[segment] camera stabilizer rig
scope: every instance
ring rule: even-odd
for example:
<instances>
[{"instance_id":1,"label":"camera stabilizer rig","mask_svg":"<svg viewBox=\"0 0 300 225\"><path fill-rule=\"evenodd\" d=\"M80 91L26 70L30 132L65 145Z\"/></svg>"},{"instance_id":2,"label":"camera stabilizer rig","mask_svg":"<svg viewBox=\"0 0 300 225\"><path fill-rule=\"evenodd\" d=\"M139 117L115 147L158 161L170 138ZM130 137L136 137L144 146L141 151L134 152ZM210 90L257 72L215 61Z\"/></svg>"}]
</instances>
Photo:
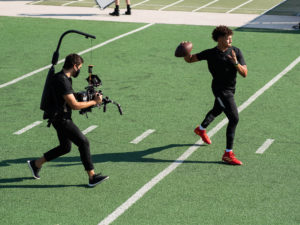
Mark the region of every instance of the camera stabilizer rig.
<instances>
[{"instance_id":1,"label":"camera stabilizer rig","mask_svg":"<svg viewBox=\"0 0 300 225\"><path fill-rule=\"evenodd\" d=\"M85 91L81 91L75 94L77 101L82 102L89 101L94 99L96 95L102 95L102 91L100 90L96 90L96 88L101 86L102 82L98 76L94 74L92 74L93 65L89 65L88 68L89 77L86 79L88 82L88 86L84 88L86 89ZM103 104L103 111L106 112L106 105L110 103L116 105L121 116L123 114L122 110L121 105L116 102L112 100L107 96L106 97L102 99L102 103L101 104L82 109L78 112L81 114L86 114L87 117L87 112L91 112L93 107L101 107Z\"/></svg>"},{"instance_id":2,"label":"camera stabilizer rig","mask_svg":"<svg viewBox=\"0 0 300 225\"><path fill-rule=\"evenodd\" d=\"M57 114L58 109L57 108L57 100L51 97L55 91L51 86L55 72L55 66L58 62L59 56L59 51L63 38L68 34L75 33L84 36L87 40L88 38L95 39L97 38L93 35L76 30L68 30L62 34L59 40L56 50L53 54L52 59L52 64L50 69L49 69L47 77L45 83L41 101L40 109L44 111L43 119L48 119L48 127L50 127L52 120ZM87 80L89 84L84 92L79 92L78 96L79 100L86 101L94 99L96 94L102 94L101 90L97 91L95 88L101 85L101 81L97 75L92 74L92 65L89 68L89 76ZM105 97L102 102L104 113L106 110L106 105L109 103L115 104L117 106L120 113L122 116L122 110L120 105L107 97ZM80 110L80 114L85 114L92 111L93 106L85 109Z\"/></svg>"}]
</instances>

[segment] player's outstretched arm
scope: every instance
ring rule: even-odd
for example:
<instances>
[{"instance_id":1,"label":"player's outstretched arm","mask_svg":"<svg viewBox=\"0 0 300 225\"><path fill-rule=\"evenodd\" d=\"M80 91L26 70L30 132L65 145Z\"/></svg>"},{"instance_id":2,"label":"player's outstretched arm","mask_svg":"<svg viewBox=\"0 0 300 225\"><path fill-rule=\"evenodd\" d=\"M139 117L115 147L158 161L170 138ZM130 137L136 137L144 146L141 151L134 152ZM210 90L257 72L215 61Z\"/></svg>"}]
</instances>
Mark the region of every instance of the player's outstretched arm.
<instances>
[{"instance_id":1,"label":"player's outstretched arm","mask_svg":"<svg viewBox=\"0 0 300 225\"><path fill-rule=\"evenodd\" d=\"M190 55L190 54L186 56L185 55L184 59L187 63L191 63L199 61L197 56L195 55Z\"/></svg>"}]
</instances>

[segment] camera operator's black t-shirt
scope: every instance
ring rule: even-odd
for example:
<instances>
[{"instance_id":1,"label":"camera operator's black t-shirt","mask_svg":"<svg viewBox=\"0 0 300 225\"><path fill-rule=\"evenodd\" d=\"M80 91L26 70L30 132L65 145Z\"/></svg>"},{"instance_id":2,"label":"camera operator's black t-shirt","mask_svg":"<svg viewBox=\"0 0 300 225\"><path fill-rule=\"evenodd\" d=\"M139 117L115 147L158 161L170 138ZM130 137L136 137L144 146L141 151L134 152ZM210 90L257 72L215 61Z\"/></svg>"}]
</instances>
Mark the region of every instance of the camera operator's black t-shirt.
<instances>
[{"instance_id":1,"label":"camera operator's black t-shirt","mask_svg":"<svg viewBox=\"0 0 300 225\"><path fill-rule=\"evenodd\" d=\"M74 93L74 91L72 87L72 79L66 76L63 71L59 71L61 72L56 73L53 78L52 84L57 102L58 116L62 117L63 118L71 118L72 110L68 104L66 102L63 97L65 95Z\"/></svg>"},{"instance_id":2,"label":"camera operator's black t-shirt","mask_svg":"<svg viewBox=\"0 0 300 225\"><path fill-rule=\"evenodd\" d=\"M235 90L237 70L235 66L227 55L231 55L232 50L235 51L238 62L242 65L246 65L244 58L240 49L232 46L233 47L228 48L224 53L216 47L209 49L203 51L197 54L196 55L199 60L207 60L209 70L213 77L212 86L212 90Z\"/></svg>"}]
</instances>

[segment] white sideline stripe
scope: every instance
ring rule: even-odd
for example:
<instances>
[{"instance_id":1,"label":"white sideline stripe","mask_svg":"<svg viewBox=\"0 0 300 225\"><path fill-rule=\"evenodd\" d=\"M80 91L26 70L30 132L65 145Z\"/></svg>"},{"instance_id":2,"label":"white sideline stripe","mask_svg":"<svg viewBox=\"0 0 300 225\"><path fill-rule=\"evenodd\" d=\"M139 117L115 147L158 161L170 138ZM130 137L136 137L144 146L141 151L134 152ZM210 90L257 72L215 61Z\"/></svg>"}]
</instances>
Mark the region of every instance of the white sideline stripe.
<instances>
[{"instance_id":1,"label":"white sideline stripe","mask_svg":"<svg viewBox=\"0 0 300 225\"><path fill-rule=\"evenodd\" d=\"M135 4L131 6L132 8L145 3L151 0L146 0Z\"/></svg>"},{"instance_id":2,"label":"white sideline stripe","mask_svg":"<svg viewBox=\"0 0 300 225\"><path fill-rule=\"evenodd\" d=\"M220 0L215 0L213 1L208 3L194 10L191 11L194 12L195 12L210 5L215 3L219 1Z\"/></svg>"},{"instance_id":3,"label":"white sideline stripe","mask_svg":"<svg viewBox=\"0 0 300 225\"><path fill-rule=\"evenodd\" d=\"M246 2L228 11L225 13L229 13L236 10L237 9L253 1L254 0L250 0Z\"/></svg>"},{"instance_id":4,"label":"white sideline stripe","mask_svg":"<svg viewBox=\"0 0 300 225\"><path fill-rule=\"evenodd\" d=\"M129 143L136 144L137 144L148 136L152 133L156 131L152 129L149 129L142 134L136 138L132 141Z\"/></svg>"},{"instance_id":5,"label":"white sideline stripe","mask_svg":"<svg viewBox=\"0 0 300 225\"><path fill-rule=\"evenodd\" d=\"M97 125L93 125L89 127L83 131L81 132L85 135L98 127Z\"/></svg>"},{"instance_id":6,"label":"white sideline stripe","mask_svg":"<svg viewBox=\"0 0 300 225\"><path fill-rule=\"evenodd\" d=\"M117 208L97 225L107 225L111 223L115 220L121 215L145 194L151 189L160 181L164 178L174 170L180 165L192 154L200 147L199 145L203 144L203 140L198 140L194 145L189 148L176 160L165 169L157 175L147 183L134 194L130 198ZM295 60L287 67L280 73L269 82L262 88L260 89L253 95L244 103L238 108L240 112L252 103L256 98L262 94L275 83L284 75L288 72L299 63L300 59L300 56ZM208 136L212 137L215 134L229 121L225 118L212 129L208 132Z\"/></svg>"},{"instance_id":7,"label":"white sideline stripe","mask_svg":"<svg viewBox=\"0 0 300 225\"><path fill-rule=\"evenodd\" d=\"M274 141L274 139L267 139L263 144L256 152L256 153L261 154L263 154L268 147L269 149L269 147Z\"/></svg>"},{"instance_id":8,"label":"white sideline stripe","mask_svg":"<svg viewBox=\"0 0 300 225\"><path fill-rule=\"evenodd\" d=\"M109 40L99 44L95 46L78 53L79 55L84 54L88 52L103 46L108 44L114 41L127 36L137 32L145 29L155 24L156 23L152 23L148 24L132 31L126 33L118 36Z\"/></svg>"},{"instance_id":9,"label":"white sideline stripe","mask_svg":"<svg viewBox=\"0 0 300 225\"><path fill-rule=\"evenodd\" d=\"M37 126L43 122L41 121L37 121L25 127L20 130L13 133L14 134L19 135L31 129L36 126Z\"/></svg>"},{"instance_id":10,"label":"white sideline stripe","mask_svg":"<svg viewBox=\"0 0 300 225\"><path fill-rule=\"evenodd\" d=\"M283 76L296 66L300 61L300 56L294 60L294 61L281 72L272 79L260 89L245 102L239 107L239 111L241 111L247 107L250 104L254 101L255 101L257 97L258 97L262 94L268 89L275 83Z\"/></svg>"},{"instance_id":11,"label":"white sideline stripe","mask_svg":"<svg viewBox=\"0 0 300 225\"><path fill-rule=\"evenodd\" d=\"M173 3L165 6L157 10L160 11L161 11L165 9L180 3L184 1L185 0L180 0L178 1Z\"/></svg>"},{"instance_id":12,"label":"white sideline stripe","mask_svg":"<svg viewBox=\"0 0 300 225\"><path fill-rule=\"evenodd\" d=\"M145 29L153 25L154 25L154 23L150 23L141 27L113 38L102 43L78 53L79 55L84 54L93 50L99 48L112 42L127 36ZM31 72L24 75L20 77L6 83L0 85L0 89L2 88L18 82L26 78L36 74L44 70L48 69L53 65L51 64L46 66ZM59 61L58 62L57 64L64 62L64 59L63 59Z\"/></svg>"},{"instance_id":13,"label":"white sideline stripe","mask_svg":"<svg viewBox=\"0 0 300 225\"><path fill-rule=\"evenodd\" d=\"M185 151L185 153L174 162L147 183L141 188L125 202L120 206L112 213L98 224L99 225L107 225L111 223L121 215L138 200L145 194L150 190L159 182L165 177L178 167L181 163L195 151L199 146L194 145L189 148L189 149ZM195 143L198 144L203 144L202 140Z\"/></svg>"}]
</instances>

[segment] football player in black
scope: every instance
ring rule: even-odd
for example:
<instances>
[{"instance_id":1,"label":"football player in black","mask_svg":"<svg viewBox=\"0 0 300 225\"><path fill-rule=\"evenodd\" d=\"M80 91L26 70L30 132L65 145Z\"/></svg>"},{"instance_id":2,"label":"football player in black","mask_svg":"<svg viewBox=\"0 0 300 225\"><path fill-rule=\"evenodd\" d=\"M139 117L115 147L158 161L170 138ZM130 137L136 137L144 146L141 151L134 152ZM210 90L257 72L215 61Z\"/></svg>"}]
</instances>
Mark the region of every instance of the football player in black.
<instances>
[{"instance_id":1,"label":"football player in black","mask_svg":"<svg viewBox=\"0 0 300 225\"><path fill-rule=\"evenodd\" d=\"M240 49L236 47L232 46L232 41L233 31L226 26L218 26L213 30L212 35L213 40L217 42L217 46L213 48L205 50L199 53L185 56L184 59L187 63L192 63L204 60L207 60L208 68L213 78L211 88L212 86L212 91L215 97L213 108L209 111L200 125L195 128L194 132L201 137L204 142L211 145L211 141L206 133L206 129L213 120L223 112L224 112L229 121L226 132L226 149L222 158L224 162L234 165L242 165L242 162L236 158L233 152L233 147L235 132L239 119L238 110L234 98L236 86L236 77L238 73L245 78L248 72L244 58Z\"/></svg>"}]
</instances>

